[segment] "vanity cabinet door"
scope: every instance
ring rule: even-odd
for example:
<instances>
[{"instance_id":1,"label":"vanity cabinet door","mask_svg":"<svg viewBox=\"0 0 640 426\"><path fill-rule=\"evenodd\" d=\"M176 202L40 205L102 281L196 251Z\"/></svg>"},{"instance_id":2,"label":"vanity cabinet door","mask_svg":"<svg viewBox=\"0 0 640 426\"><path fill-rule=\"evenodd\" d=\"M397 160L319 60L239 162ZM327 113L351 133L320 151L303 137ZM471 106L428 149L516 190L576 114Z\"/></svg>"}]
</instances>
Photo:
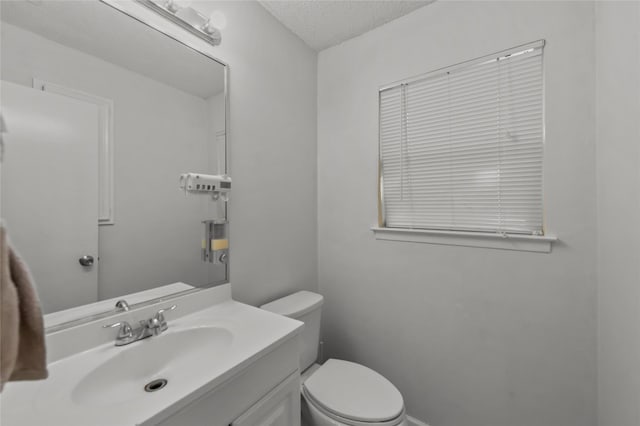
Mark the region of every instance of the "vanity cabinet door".
<instances>
[{"instance_id":1,"label":"vanity cabinet door","mask_svg":"<svg viewBox=\"0 0 640 426\"><path fill-rule=\"evenodd\" d=\"M297 373L290 376L271 391L238 418L231 423L231 426L300 426L300 389L299 385L300 377Z\"/></svg>"}]
</instances>

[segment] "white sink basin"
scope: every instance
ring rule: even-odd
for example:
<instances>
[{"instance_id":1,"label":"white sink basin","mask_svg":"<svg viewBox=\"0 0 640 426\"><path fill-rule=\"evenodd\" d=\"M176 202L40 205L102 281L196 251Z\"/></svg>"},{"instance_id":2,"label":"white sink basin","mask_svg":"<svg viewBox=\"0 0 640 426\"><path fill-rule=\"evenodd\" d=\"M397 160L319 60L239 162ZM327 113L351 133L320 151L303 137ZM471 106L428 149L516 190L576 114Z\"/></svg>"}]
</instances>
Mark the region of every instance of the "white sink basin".
<instances>
[{"instance_id":1,"label":"white sink basin","mask_svg":"<svg viewBox=\"0 0 640 426\"><path fill-rule=\"evenodd\" d=\"M173 387L192 382L202 371L196 367L215 362L216 356L229 348L233 340L233 335L228 329L217 327L196 327L163 334L159 336L149 338L115 349L118 353L87 373L73 389L71 393L71 399L75 404L91 406L103 406L114 405L140 398L150 397L150 393L144 390L145 385L156 379L164 379L168 381L166 387L154 392L162 392Z\"/></svg>"}]
</instances>

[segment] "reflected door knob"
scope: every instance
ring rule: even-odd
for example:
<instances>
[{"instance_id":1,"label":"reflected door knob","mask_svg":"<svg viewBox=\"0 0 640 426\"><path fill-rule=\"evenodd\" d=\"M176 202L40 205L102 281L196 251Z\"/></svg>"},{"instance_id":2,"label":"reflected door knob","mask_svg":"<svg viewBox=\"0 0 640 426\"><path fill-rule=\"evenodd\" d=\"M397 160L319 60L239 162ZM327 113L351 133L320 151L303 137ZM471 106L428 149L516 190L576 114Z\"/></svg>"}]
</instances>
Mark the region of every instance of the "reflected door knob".
<instances>
[{"instance_id":1,"label":"reflected door knob","mask_svg":"<svg viewBox=\"0 0 640 426\"><path fill-rule=\"evenodd\" d=\"M87 255L85 255L78 259L79 263L83 266L86 267L93 266L94 262L94 260L93 256Z\"/></svg>"}]
</instances>

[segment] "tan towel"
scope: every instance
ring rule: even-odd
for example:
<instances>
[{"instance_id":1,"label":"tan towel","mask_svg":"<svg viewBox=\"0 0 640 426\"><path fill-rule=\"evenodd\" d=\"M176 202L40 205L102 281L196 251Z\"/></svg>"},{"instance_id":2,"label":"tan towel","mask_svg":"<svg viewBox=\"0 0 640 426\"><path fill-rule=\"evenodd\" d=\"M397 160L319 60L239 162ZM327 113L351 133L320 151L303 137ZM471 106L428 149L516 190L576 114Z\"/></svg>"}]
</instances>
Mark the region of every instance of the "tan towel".
<instances>
[{"instance_id":1,"label":"tan towel","mask_svg":"<svg viewBox=\"0 0 640 426\"><path fill-rule=\"evenodd\" d=\"M11 248L8 243L5 228L0 226L0 392L7 381L32 380L45 379L48 375L46 359L43 317L38 298L32 283L31 277L26 265Z\"/></svg>"}]
</instances>

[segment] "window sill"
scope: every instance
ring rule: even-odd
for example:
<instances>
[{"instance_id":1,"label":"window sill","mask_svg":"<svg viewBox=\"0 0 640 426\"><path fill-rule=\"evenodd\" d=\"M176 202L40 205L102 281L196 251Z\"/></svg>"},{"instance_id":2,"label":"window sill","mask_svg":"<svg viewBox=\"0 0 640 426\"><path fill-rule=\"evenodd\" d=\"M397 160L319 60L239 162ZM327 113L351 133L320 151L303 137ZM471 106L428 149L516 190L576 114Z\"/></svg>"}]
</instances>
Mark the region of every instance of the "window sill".
<instances>
[{"instance_id":1,"label":"window sill","mask_svg":"<svg viewBox=\"0 0 640 426\"><path fill-rule=\"evenodd\" d=\"M558 240L557 236L550 235L540 236L509 234L505 236L490 233L412 229L371 227L377 240L397 241L460 246L534 252L547 253L551 252L552 243Z\"/></svg>"}]
</instances>

